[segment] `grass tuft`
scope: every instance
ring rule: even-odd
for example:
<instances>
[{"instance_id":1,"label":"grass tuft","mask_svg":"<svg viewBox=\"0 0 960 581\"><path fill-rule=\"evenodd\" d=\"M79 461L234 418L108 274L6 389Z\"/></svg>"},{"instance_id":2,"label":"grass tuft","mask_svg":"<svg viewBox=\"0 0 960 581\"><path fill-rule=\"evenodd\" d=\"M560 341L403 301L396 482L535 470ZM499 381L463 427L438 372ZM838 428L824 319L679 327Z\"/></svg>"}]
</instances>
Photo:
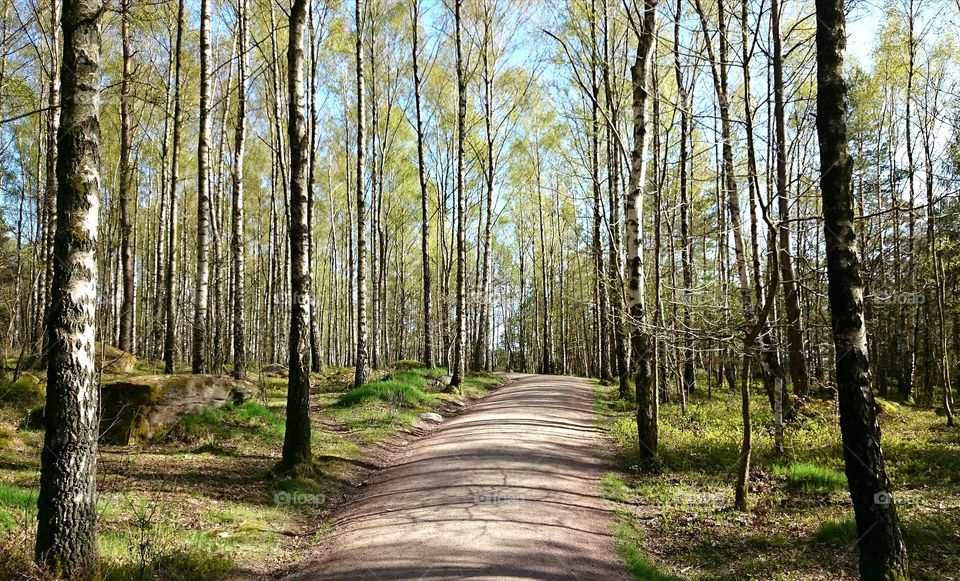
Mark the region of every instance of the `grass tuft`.
<instances>
[{"instance_id":1,"label":"grass tuft","mask_svg":"<svg viewBox=\"0 0 960 581\"><path fill-rule=\"evenodd\" d=\"M413 408L432 403L436 397L423 391L415 386L395 380L384 380L366 384L360 387L351 390L338 399L337 406L342 407L352 407L371 400L377 400L401 407L408 407Z\"/></svg>"},{"instance_id":2,"label":"grass tuft","mask_svg":"<svg viewBox=\"0 0 960 581\"><path fill-rule=\"evenodd\" d=\"M850 543L856 540L857 536L857 528L854 519L845 519L840 521L832 520L823 522L817 529L814 534L814 539L819 542L830 544L838 544Z\"/></svg>"},{"instance_id":3,"label":"grass tuft","mask_svg":"<svg viewBox=\"0 0 960 581\"><path fill-rule=\"evenodd\" d=\"M808 463L796 463L785 466L779 465L773 465L774 475L786 477L788 485L792 488L808 492L826 492L846 488L847 482L845 474L820 465Z\"/></svg>"}]
</instances>

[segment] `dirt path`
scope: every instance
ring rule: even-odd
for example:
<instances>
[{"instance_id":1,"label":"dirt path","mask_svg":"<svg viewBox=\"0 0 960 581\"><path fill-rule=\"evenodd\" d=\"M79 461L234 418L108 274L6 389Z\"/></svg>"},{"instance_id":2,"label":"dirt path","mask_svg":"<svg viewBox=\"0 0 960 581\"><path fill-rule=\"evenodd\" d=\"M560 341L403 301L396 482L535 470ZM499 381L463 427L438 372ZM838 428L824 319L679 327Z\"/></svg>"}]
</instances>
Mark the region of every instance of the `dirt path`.
<instances>
[{"instance_id":1,"label":"dirt path","mask_svg":"<svg viewBox=\"0 0 960 581\"><path fill-rule=\"evenodd\" d=\"M591 385L583 379L533 375L516 375L515 380L415 444L390 467L381 472L333 520L334 528L320 543L320 553L289 579L333 580L362 579L560 579L611 580L626 579L611 532L612 510L600 495L599 479L604 471L599 431L595 428Z\"/></svg>"}]
</instances>

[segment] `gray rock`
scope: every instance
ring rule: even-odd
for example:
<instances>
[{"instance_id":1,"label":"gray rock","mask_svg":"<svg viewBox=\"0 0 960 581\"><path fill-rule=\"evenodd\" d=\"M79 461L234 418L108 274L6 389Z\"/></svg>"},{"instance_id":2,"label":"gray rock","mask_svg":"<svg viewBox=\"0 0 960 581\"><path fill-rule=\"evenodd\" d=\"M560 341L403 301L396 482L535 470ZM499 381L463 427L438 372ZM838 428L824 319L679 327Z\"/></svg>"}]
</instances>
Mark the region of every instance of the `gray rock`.
<instances>
[{"instance_id":1,"label":"gray rock","mask_svg":"<svg viewBox=\"0 0 960 581\"><path fill-rule=\"evenodd\" d=\"M419 418L424 421L436 423L439 423L443 421L443 417L439 414L432 412L425 413L419 414Z\"/></svg>"},{"instance_id":2,"label":"gray rock","mask_svg":"<svg viewBox=\"0 0 960 581\"><path fill-rule=\"evenodd\" d=\"M269 375L282 376L286 376L288 372L287 367L283 366L284 365L273 363L275 364L269 364L263 367L261 370L264 374Z\"/></svg>"},{"instance_id":3,"label":"gray rock","mask_svg":"<svg viewBox=\"0 0 960 581\"><path fill-rule=\"evenodd\" d=\"M127 378L103 385L101 392L102 412L100 426L100 437L106 443L124 445L157 440L165 437L184 415L221 407L228 403L239 404L251 397L254 391L252 384L225 376L213 375L154 375Z\"/></svg>"}]
</instances>

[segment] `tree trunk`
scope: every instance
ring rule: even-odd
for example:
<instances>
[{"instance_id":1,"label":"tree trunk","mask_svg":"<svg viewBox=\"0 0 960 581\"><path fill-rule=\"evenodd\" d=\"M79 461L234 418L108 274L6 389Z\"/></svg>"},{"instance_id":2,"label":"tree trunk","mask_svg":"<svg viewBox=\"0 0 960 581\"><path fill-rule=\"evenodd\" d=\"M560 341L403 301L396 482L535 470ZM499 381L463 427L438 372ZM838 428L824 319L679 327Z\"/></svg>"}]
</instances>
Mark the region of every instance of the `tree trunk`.
<instances>
[{"instance_id":1,"label":"tree trunk","mask_svg":"<svg viewBox=\"0 0 960 581\"><path fill-rule=\"evenodd\" d=\"M130 84L132 80L130 36L129 28L131 0L121 0L122 73L120 103L121 114L119 185L120 237L120 259L122 271L122 301L120 311L117 347L126 352L133 352L134 309L135 289L133 243L133 227L131 219L131 191L133 178L130 158L132 149L131 137Z\"/></svg>"},{"instance_id":2,"label":"tree trunk","mask_svg":"<svg viewBox=\"0 0 960 581\"><path fill-rule=\"evenodd\" d=\"M197 154L198 161L197 234L197 254L192 345L192 373L197 374L207 373L206 346L206 323L208 307L209 277L209 240L210 218L209 168L210 110L210 31L210 15L209 0L200 0L200 100L199 107L200 125Z\"/></svg>"},{"instance_id":3,"label":"tree trunk","mask_svg":"<svg viewBox=\"0 0 960 581\"><path fill-rule=\"evenodd\" d=\"M421 250L423 289L423 363L429 368L434 368L436 364L434 353L432 327L432 299L430 258L429 257L430 221L428 211L428 195L424 148L424 138L421 99L421 81L419 67L419 37L420 15L420 0L412 0L412 61L414 84L414 93L416 113L417 152L418 160L418 173L421 202Z\"/></svg>"},{"instance_id":4,"label":"tree trunk","mask_svg":"<svg viewBox=\"0 0 960 581\"><path fill-rule=\"evenodd\" d=\"M695 371L693 359L692 308L692 256L690 236L690 210L688 186L689 149L687 149L689 137L689 108L690 102L684 81L680 61L680 23L682 15L682 0L677 0L677 4L674 31L674 50L675 72L678 91L680 115L679 171L681 267L683 288L683 325L681 355L681 394L683 403L687 395L695 390Z\"/></svg>"},{"instance_id":5,"label":"tree trunk","mask_svg":"<svg viewBox=\"0 0 960 581\"><path fill-rule=\"evenodd\" d=\"M622 200L619 189L619 145L617 121L619 117L619 112L614 94L614 83L611 78L612 40L611 36L609 0L603 0L603 25L604 47L603 81L607 118L607 170L608 198L610 210L609 221L610 234L609 249L609 272L611 321L610 325L613 342L611 355L615 360L619 383L619 397L625 400L629 394L629 375L627 367L626 340L623 328L624 310L623 270L621 251L622 234L621 215Z\"/></svg>"},{"instance_id":6,"label":"tree trunk","mask_svg":"<svg viewBox=\"0 0 960 581\"><path fill-rule=\"evenodd\" d=\"M601 230L603 207L601 192L599 153L600 142L599 105L600 90L598 75L598 61L600 57L597 44L596 0L591 0L590 27L591 49L591 139L590 164L592 188L592 237L591 246L594 262L592 288L594 296L594 328L592 333L595 343L594 352L595 356L594 374L607 382L611 377L608 353L608 332L606 323L608 310L606 286L604 282L604 262L602 250Z\"/></svg>"},{"instance_id":7,"label":"tree trunk","mask_svg":"<svg viewBox=\"0 0 960 581\"><path fill-rule=\"evenodd\" d=\"M44 211L46 218L43 224L43 258L41 274L39 281L40 300L38 305L41 316L35 322L35 329L38 346L37 352L42 358L46 352L46 339L45 326L49 318L53 299L51 293L54 265L55 241L57 218L57 176L56 171L59 127L61 119L61 65L60 58L61 4L58 0L52 0L50 19L51 30L50 45L50 66L46 136L45 197Z\"/></svg>"},{"instance_id":8,"label":"tree trunk","mask_svg":"<svg viewBox=\"0 0 960 581\"><path fill-rule=\"evenodd\" d=\"M316 41L313 4L311 1L308 6L310 57L310 74L309 78L310 86L309 111L309 161L307 171L307 242L308 250L307 265L312 273L315 266L314 261L315 249L313 233L315 192L314 193L316 152L317 114L317 45ZM320 334L317 313L316 289L311 284L309 295L311 304L310 313L310 347L311 369L315 371L322 371L322 360L320 354Z\"/></svg>"},{"instance_id":9,"label":"tree trunk","mask_svg":"<svg viewBox=\"0 0 960 581\"><path fill-rule=\"evenodd\" d=\"M63 32L62 123L57 134L57 207L59 227L55 234L51 308L47 331L49 346L44 444L41 456L41 478L38 499L38 522L35 553L37 563L66 578L88 577L97 574L98 556L96 532L97 507L96 472L98 444L99 396L95 365L95 317L97 277L96 252L100 189L99 166L100 131L99 113L101 73L101 38L100 19L104 6L98 1L65 0L62 19Z\"/></svg>"},{"instance_id":10,"label":"tree trunk","mask_svg":"<svg viewBox=\"0 0 960 581\"><path fill-rule=\"evenodd\" d=\"M456 188L457 221L456 230L457 243L456 312L456 328L454 346L452 379L449 387L455 391L461 387L465 370L466 308L465 298L466 260L466 234L464 162L466 103L466 81L462 51L461 31L462 27L461 16L462 0L454 0L457 90L458 98L457 123L457 165Z\"/></svg>"},{"instance_id":11,"label":"tree trunk","mask_svg":"<svg viewBox=\"0 0 960 581\"><path fill-rule=\"evenodd\" d=\"M633 91L633 134L634 142L631 159L626 211L627 283L627 302L629 309L629 335L631 350L630 360L634 369L637 409L636 417L640 458L642 462L649 464L656 461L658 441L658 399L651 381L652 340L646 325L643 226L643 193L646 187L646 160L648 143L647 110L649 69L655 38L657 0L645 0L638 30L634 30L639 40L635 61L631 68L631 75Z\"/></svg>"},{"instance_id":12,"label":"tree trunk","mask_svg":"<svg viewBox=\"0 0 960 581\"><path fill-rule=\"evenodd\" d=\"M182 118L181 95L180 89L181 79L181 60L183 31L186 18L184 0L178 0L178 12L176 30L174 80L174 113L171 150L171 161L168 213L167 259L165 280L166 286L164 295L165 305L164 372L171 375L174 371L174 360L176 348L176 315L175 311L176 299L176 257L177 235L176 193L179 177L178 164Z\"/></svg>"},{"instance_id":13,"label":"tree trunk","mask_svg":"<svg viewBox=\"0 0 960 581\"><path fill-rule=\"evenodd\" d=\"M234 165L232 174L233 186L231 225L232 319L233 329L233 376L238 379L243 379L246 375L246 364L245 323L244 319L245 285L244 185L243 181L246 129L246 86L247 80L246 57L248 32L247 27L247 0L238 0L238 33L239 39L237 57L238 80L237 91L237 114L234 147Z\"/></svg>"},{"instance_id":14,"label":"tree trunk","mask_svg":"<svg viewBox=\"0 0 960 581\"><path fill-rule=\"evenodd\" d=\"M780 0L771 0L771 35L773 40L774 107L776 134L776 187L780 222L779 229L780 265L785 307L787 318L787 336L789 347L789 365L794 394L799 397L805 397L809 391L809 379L803 337L803 325L798 285L790 251L790 231L787 174L786 134L785 123L782 41L780 33Z\"/></svg>"},{"instance_id":15,"label":"tree trunk","mask_svg":"<svg viewBox=\"0 0 960 581\"><path fill-rule=\"evenodd\" d=\"M863 295L859 255L857 251L851 190L852 160L848 153L847 136L847 89L844 77L844 54L846 43L844 2L840 0L816 0L817 110L816 124L820 149L821 181L829 297L834 345L841 432L847 476L857 524L860 553L859 571L862 579L891 581L909 578L907 555L880 445L880 433L871 383L863 311Z\"/></svg>"},{"instance_id":16,"label":"tree trunk","mask_svg":"<svg viewBox=\"0 0 960 581\"><path fill-rule=\"evenodd\" d=\"M356 0L355 14L357 31L356 48L358 116L357 123L357 155L356 166L357 174L356 197L357 220L356 275L357 329L354 386L358 387L366 383L368 375L367 362L368 358L367 343L368 337L367 328L366 290L367 264L366 213L366 192L364 176L365 168L365 99L363 41L365 15L362 0Z\"/></svg>"},{"instance_id":17,"label":"tree trunk","mask_svg":"<svg viewBox=\"0 0 960 581\"><path fill-rule=\"evenodd\" d=\"M287 56L288 94L288 112L289 116L288 139L290 150L290 221L288 226L290 250L290 279L291 305L288 357L289 367L286 422L281 463L288 467L311 461L311 428L309 414L310 368L310 329L311 291L308 239L307 171L309 164L309 145L305 115L303 38L306 26L306 0L293 0L289 16L289 42Z\"/></svg>"}]
</instances>

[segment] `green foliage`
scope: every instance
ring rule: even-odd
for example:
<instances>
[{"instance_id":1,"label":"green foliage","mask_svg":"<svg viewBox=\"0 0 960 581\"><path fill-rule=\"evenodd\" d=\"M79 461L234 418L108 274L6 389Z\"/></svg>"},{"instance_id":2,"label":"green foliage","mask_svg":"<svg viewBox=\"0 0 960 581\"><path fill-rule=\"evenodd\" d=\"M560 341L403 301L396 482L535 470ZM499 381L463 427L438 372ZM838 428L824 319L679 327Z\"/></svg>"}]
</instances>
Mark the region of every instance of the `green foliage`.
<instances>
[{"instance_id":1,"label":"green foliage","mask_svg":"<svg viewBox=\"0 0 960 581\"><path fill-rule=\"evenodd\" d=\"M604 498L617 501L628 501L633 494L629 486L615 474L606 474L601 479L601 485L603 489Z\"/></svg>"},{"instance_id":2,"label":"green foliage","mask_svg":"<svg viewBox=\"0 0 960 581\"><path fill-rule=\"evenodd\" d=\"M410 384L394 380L384 380L366 384L358 388L352 389L340 398L337 405L341 407L349 407L358 405L371 400L379 400L395 406L415 408L436 401L436 396L424 392L420 389Z\"/></svg>"},{"instance_id":3,"label":"green foliage","mask_svg":"<svg viewBox=\"0 0 960 581\"><path fill-rule=\"evenodd\" d=\"M37 407L43 403L45 395L45 390L33 376L27 375L14 382L0 380L0 406L8 408L19 413L31 408Z\"/></svg>"},{"instance_id":4,"label":"green foliage","mask_svg":"<svg viewBox=\"0 0 960 581\"><path fill-rule=\"evenodd\" d=\"M820 465L807 463L796 463L785 466L779 465L773 465L773 471L775 475L785 477L790 487L808 492L828 492L833 490L846 489L847 481L845 474Z\"/></svg>"},{"instance_id":5,"label":"green foliage","mask_svg":"<svg viewBox=\"0 0 960 581\"><path fill-rule=\"evenodd\" d=\"M20 515L29 514L31 522L36 509L37 495L35 491L4 483L0 483L0 531L12 530L21 520Z\"/></svg>"},{"instance_id":6,"label":"green foliage","mask_svg":"<svg viewBox=\"0 0 960 581\"><path fill-rule=\"evenodd\" d=\"M422 389L427 387L427 380L421 375L413 371L396 371L388 375L385 379L410 385Z\"/></svg>"},{"instance_id":7,"label":"green foliage","mask_svg":"<svg viewBox=\"0 0 960 581\"><path fill-rule=\"evenodd\" d=\"M817 529L814 534L814 539L819 542L838 545L854 542L857 537L857 528L854 519L845 519L838 521L831 520L823 522Z\"/></svg>"},{"instance_id":8,"label":"green foliage","mask_svg":"<svg viewBox=\"0 0 960 581\"><path fill-rule=\"evenodd\" d=\"M271 409L253 401L248 401L238 406L227 404L220 408L213 408L186 415L181 418L174 433L190 439L205 438L215 438L220 441L251 436L272 440L282 437L284 430L284 419L276 412Z\"/></svg>"}]
</instances>

